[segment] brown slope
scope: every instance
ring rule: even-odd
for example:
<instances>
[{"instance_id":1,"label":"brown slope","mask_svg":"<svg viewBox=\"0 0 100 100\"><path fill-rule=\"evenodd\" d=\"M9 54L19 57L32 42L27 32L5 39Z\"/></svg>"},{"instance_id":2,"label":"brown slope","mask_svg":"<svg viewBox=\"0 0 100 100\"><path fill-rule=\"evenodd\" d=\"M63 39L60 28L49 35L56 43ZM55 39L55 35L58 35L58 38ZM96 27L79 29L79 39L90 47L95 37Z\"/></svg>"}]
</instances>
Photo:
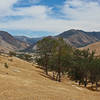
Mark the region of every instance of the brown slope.
<instances>
[{"instance_id":1,"label":"brown slope","mask_svg":"<svg viewBox=\"0 0 100 100\"><path fill-rule=\"evenodd\" d=\"M67 39L66 40L73 46L78 47L83 46L96 42L98 40L96 38L88 36L88 35L82 33L79 33L75 34L71 36Z\"/></svg>"},{"instance_id":2,"label":"brown slope","mask_svg":"<svg viewBox=\"0 0 100 100\"><path fill-rule=\"evenodd\" d=\"M92 34L91 31L88 35L88 32L84 32L86 31L71 29L73 30L69 30L62 33L55 37L63 37L67 43L71 44L72 46L79 47L85 46L89 44L97 42L98 40L94 35L90 35Z\"/></svg>"},{"instance_id":3,"label":"brown slope","mask_svg":"<svg viewBox=\"0 0 100 100\"><path fill-rule=\"evenodd\" d=\"M0 31L0 50L7 52L10 51L20 50L24 49L28 47L28 44L17 40L11 35L7 32L3 31Z\"/></svg>"},{"instance_id":4,"label":"brown slope","mask_svg":"<svg viewBox=\"0 0 100 100\"><path fill-rule=\"evenodd\" d=\"M90 51L95 51L96 55L99 56L100 56L100 42L96 42L96 43L91 44L87 46L86 46L79 49L88 49L89 47Z\"/></svg>"},{"instance_id":5,"label":"brown slope","mask_svg":"<svg viewBox=\"0 0 100 100\"><path fill-rule=\"evenodd\" d=\"M79 87L73 82L68 79L67 80L60 83L52 80L46 77L44 77L45 75L43 71L43 70L40 69L35 67L36 66L35 63L32 67L32 64L14 57L0 56L0 100L99 100L100 96L100 93L98 92L94 92L84 88L80 87ZM4 66L4 63L7 63L9 67L7 70ZM12 59L12 61L10 60L8 59Z\"/></svg>"}]
</instances>

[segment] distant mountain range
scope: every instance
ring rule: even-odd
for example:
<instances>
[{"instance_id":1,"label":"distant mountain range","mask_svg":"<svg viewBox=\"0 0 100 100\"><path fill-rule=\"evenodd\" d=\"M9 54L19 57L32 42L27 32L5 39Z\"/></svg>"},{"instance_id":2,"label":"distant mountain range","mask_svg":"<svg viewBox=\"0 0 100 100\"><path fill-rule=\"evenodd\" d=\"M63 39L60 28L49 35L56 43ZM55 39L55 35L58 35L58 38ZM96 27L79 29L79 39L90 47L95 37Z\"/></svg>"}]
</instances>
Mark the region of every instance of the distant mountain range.
<instances>
[{"instance_id":1,"label":"distant mountain range","mask_svg":"<svg viewBox=\"0 0 100 100\"><path fill-rule=\"evenodd\" d=\"M100 41L100 32L84 32L86 31L71 29L73 30L69 30L62 33L58 35L54 36L54 38L56 38L60 37L65 38L63 39L67 42L66 43L70 44L70 45L75 47L78 48L83 47L96 42ZM36 47L36 45L34 46L35 45L31 45L30 47L25 50L28 51L33 51Z\"/></svg>"},{"instance_id":2,"label":"distant mountain range","mask_svg":"<svg viewBox=\"0 0 100 100\"><path fill-rule=\"evenodd\" d=\"M14 36L17 40L28 43L28 44L32 45L38 43L36 42L42 39L42 37L38 38L31 38L24 36Z\"/></svg>"},{"instance_id":3,"label":"distant mountain range","mask_svg":"<svg viewBox=\"0 0 100 100\"><path fill-rule=\"evenodd\" d=\"M36 44L39 40L43 39L43 37L37 38L31 38L24 36L15 36L16 39L23 42L30 44L29 45L29 46L21 51L26 52L31 52L35 50L36 48Z\"/></svg>"},{"instance_id":4,"label":"distant mountain range","mask_svg":"<svg viewBox=\"0 0 100 100\"><path fill-rule=\"evenodd\" d=\"M38 41L42 39L44 38L31 38L24 36L13 36L8 33L9 32L0 31L0 48L1 52L3 50L9 51L7 50L11 51L12 50L16 51L15 50L17 51L20 50L29 51L33 51L36 47L37 40ZM95 43L99 41L100 41L100 32L84 32L86 31L71 29L73 30L69 30L62 33L58 35L54 36L54 38L63 37L66 42L67 43L73 46L78 48L86 46L90 44Z\"/></svg>"}]
</instances>

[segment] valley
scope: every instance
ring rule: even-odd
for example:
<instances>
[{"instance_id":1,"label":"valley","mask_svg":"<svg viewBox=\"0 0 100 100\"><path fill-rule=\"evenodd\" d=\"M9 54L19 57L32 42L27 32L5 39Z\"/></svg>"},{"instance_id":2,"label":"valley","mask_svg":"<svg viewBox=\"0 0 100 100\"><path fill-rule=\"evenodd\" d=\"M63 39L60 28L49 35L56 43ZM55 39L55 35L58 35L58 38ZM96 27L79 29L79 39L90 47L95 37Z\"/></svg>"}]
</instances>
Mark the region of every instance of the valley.
<instances>
[{"instance_id":1,"label":"valley","mask_svg":"<svg viewBox=\"0 0 100 100\"><path fill-rule=\"evenodd\" d=\"M64 38L64 42L69 45L76 49L78 48L81 50L87 50L89 47L90 51L95 51L95 56L100 56L100 43L99 36L94 36L94 34L89 34L85 32L78 30L70 30L54 37L53 36L49 36L44 38L37 38L19 37L21 36L16 37L2 31L0 33L0 59L0 100L47 100L100 100L97 98L100 98L100 88L99 86L97 92L95 84L93 84L93 89L92 91L91 84L90 82L85 89L84 85L83 87L83 84L79 86L77 82L73 81L66 76L67 74L61 77L61 82L55 81L53 78L52 71L48 71L49 75L46 75L44 70L39 66L41 65L36 64L35 59L37 56L37 58L40 57L35 55L37 54L33 51L35 51L37 47L37 43L38 41L46 38L50 40L56 40L60 37ZM9 55L9 53L11 53L14 55ZM32 59L30 59L31 56ZM97 35L99 34L98 32Z\"/></svg>"}]
</instances>

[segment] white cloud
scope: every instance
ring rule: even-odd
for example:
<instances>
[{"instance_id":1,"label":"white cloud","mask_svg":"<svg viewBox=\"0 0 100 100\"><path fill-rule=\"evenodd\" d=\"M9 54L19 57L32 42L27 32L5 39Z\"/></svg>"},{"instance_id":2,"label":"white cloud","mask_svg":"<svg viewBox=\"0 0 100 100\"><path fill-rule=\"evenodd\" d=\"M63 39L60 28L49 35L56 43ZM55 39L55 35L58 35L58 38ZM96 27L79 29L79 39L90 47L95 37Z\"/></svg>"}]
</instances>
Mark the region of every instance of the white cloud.
<instances>
[{"instance_id":1,"label":"white cloud","mask_svg":"<svg viewBox=\"0 0 100 100\"><path fill-rule=\"evenodd\" d=\"M100 21L100 12L99 14L100 10L100 6L98 2L92 2L94 1L88 2L81 0L67 0L65 3L65 7L64 5L63 10L64 14L72 19L78 20L91 21Z\"/></svg>"},{"instance_id":2,"label":"white cloud","mask_svg":"<svg viewBox=\"0 0 100 100\"><path fill-rule=\"evenodd\" d=\"M6 8L8 9L9 15L18 16L23 16L23 19L11 20L8 21L4 23L1 22L0 24L0 28L20 30L24 30L41 31L45 31L54 32L58 33L66 30L74 28L75 29L81 29L87 31L100 31L100 6L98 2L88 2L81 0L67 0L63 6L61 8L61 13L63 13L65 18L66 19L56 19L49 15L49 14L53 12L54 13L50 7L40 5L36 6L35 4L35 6L20 8L16 8L16 11L15 11L11 9L12 5L17 1L15 0L9 0L8 1L12 1L14 2L9 2L9 6L8 7L6 6ZM1 11L5 10L5 8L2 10L0 10L1 13ZM8 14L6 12L5 15L3 14L4 16ZM1 0L3 1L7 1L7 0ZM0 9L2 8L1 6ZM6 4L5 2L5 6ZM69 19L71 20L68 20Z\"/></svg>"},{"instance_id":3,"label":"white cloud","mask_svg":"<svg viewBox=\"0 0 100 100\"><path fill-rule=\"evenodd\" d=\"M26 7L21 8L17 8L15 12L13 12L13 15L18 16L25 16L23 17L28 16L26 17L30 16L28 17L42 18L46 18L48 13L51 11L51 10L52 9L45 6L40 6L42 5L38 6Z\"/></svg>"},{"instance_id":4,"label":"white cloud","mask_svg":"<svg viewBox=\"0 0 100 100\"><path fill-rule=\"evenodd\" d=\"M7 8L10 9L8 8L12 7L13 4L16 3L17 0L0 0L0 10L3 10Z\"/></svg>"},{"instance_id":5,"label":"white cloud","mask_svg":"<svg viewBox=\"0 0 100 100\"><path fill-rule=\"evenodd\" d=\"M11 14L9 13L12 13L12 8L13 4L14 4L18 1L16 0L0 0L0 17L6 16Z\"/></svg>"},{"instance_id":6,"label":"white cloud","mask_svg":"<svg viewBox=\"0 0 100 100\"><path fill-rule=\"evenodd\" d=\"M60 20L49 19L45 20L34 19L30 18L30 19L28 18L26 18L22 20L9 22L1 26L0 27L4 26L2 27L4 28L11 29L22 30L26 30L41 31L47 31L57 33L62 32L66 30L73 29L73 28L76 29L80 29L88 31L95 31L95 30L99 31L100 30L100 26L99 28L100 24L99 23L95 23L95 22L90 23L86 21L76 21L62 20L58 19Z\"/></svg>"}]
</instances>

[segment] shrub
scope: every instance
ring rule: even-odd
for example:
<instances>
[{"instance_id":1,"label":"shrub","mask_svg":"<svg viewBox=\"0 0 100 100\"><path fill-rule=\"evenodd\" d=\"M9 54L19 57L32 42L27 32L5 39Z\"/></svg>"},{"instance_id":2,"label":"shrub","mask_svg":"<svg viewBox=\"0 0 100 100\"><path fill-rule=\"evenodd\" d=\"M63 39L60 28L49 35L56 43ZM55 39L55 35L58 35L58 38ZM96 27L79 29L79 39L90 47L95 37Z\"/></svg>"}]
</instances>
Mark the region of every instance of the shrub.
<instances>
[{"instance_id":1,"label":"shrub","mask_svg":"<svg viewBox=\"0 0 100 100\"><path fill-rule=\"evenodd\" d=\"M10 57L15 56L16 56L16 53L11 51L10 50L9 55Z\"/></svg>"},{"instance_id":2,"label":"shrub","mask_svg":"<svg viewBox=\"0 0 100 100\"><path fill-rule=\"evenodd\" d=\"M7 60L12 62L13 60L14 59L9 59Z\"/></svg>"},{"instance_id":3,"label":"shrub","mask_svg":"<svg viewBox=\"0 0 100 100\"><path fill-rule=\"evenodd\" d=\"M8 68L8 64L6 63L4 64L5 68Z\"/></svg>"}]
</instances>

